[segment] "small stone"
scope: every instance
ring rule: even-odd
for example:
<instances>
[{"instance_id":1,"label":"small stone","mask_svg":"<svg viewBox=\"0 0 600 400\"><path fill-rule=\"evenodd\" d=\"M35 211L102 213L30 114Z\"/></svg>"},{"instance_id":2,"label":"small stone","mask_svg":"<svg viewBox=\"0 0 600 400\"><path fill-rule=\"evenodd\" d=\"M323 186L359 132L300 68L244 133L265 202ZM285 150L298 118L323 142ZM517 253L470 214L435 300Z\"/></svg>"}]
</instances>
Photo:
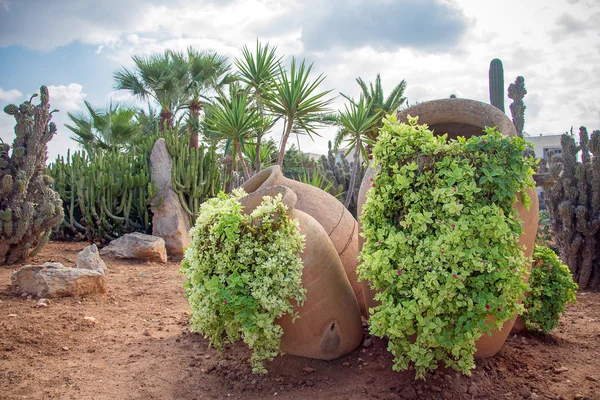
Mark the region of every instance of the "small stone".
<instances>
[{"instance_id":1,"label":"small stone","mask_svg":"<svg viewBox=\"0 0 600 400\"><path fill-rule=\"evenodd\" d=\"M531 390L527 387L522 387L524 388L519 389L518 394L525 399L531 398L530 397L532 393Z\"/></svg>"},{"instance_id":2,"label":"small stone","mask_svg":"<svg viewBox=\"0 0 600 400\"><path fill-rule=\"evenodd\" d=\"M568 368L564 367L559 367L561 368L557 368L552 371L556 374L561 374L559 373L567 372L568 370Z\"/></svg>"},{"instance_id":3,"label":"small stone","mask_svg":"<svg viewBox=\"0 0 600 400\"><path fill-rule=\"evenodd\" d=\"M574 396L574 400L581 400L585 399L585 396L581 394L575 394Z\"/></svg>"},{"instance_id":4,"label":"small stone","mask_svg":"<svg viewBox=\"0 0 600 400\"><path fill-rule=\"evenodd\" d=\"M69 348L66 346L65 346L61 348L63 349L61 350L68 351L69 351Z\"/></svg>"},{"instance_id":5,"label":"small stone","mask_svg":"<svg viewBox=\"0 0 600 400\"><path fill-rule=\"evenodd\" d=\"M409 386L406 386L400 393L400 394L403 399L412 400L416 399L417 397L417 393L413 387Z\"/></svg>"},{"instance_id":6,"label":"small stone","mask_svg":"<svg viewBox=\"0 0 600 400\"><path fill-rule=\"evenodd\" d=\"M344 362L342 365L346 367L349 367L351 365L350 362Z\"/></svg>"},{"instance_id":7,"label":"small stone","mask_svg":"<svg viewBox=\"0 0 600 400\"><path fill-rule=\"evenodd\" d=\"M11 317L16 318L17 316L17 314L8 314L8 317Z\"/></svg>"},{"instance_id":8,"label":"small stone","mask_svg":"<svg viewBox=\"0 0 600 400\"><path fill-rule=\"evenodd\" d=\"M310 374L316 372L316 369L311 367L304 367L303 370L305 373Z\"/></svg>"},{"instance_id":9,"label":"small stone","mask_svg":"<svg viewBox=\"0 0 600 400\"><path fill-rule=\"evenodd\" d=\"M589 375L585 377L585 379L593 382L598 382L598 378L593 376L589 376Z\"/></svg>"},{"instance_id":10,"label":"small stone","mask_svg":"<svg viewBox=\"0 0 600 400\"><path fill-rule=\"evenodd\" d=\"M471 396L477 397L478 391L478 386L474 383L472 383L469 387L467 391Z\"/></svg>"},{"instance_id":11,"label":"small stone","mask_svg":"<svg viewBox=\"0 0 600 400\"><path fill-rule=\"evenodd\" d=\"M50 304L50 300L45 298L41 298L36 304L36 307L46 307Z\"/></svg>"},{"instance_id":12,"label":"small stone","mask_svg":"<svg viewBox=\"0 0 600 400\"><path fill-rule=\"evenodd\" d=\"M438 386L431 386L431 390L435 392L440 392L443 390Z\"/></svg>"},{"instance_id":13,"label":"small stone","mask_svg":"<svg viewBox=\"0 0 600 400\"><path fill-rule=\"evenodd\" d=\"M364 339L362 345L365 348L367 348L371 346L372 344L372 338L370 337L368 337Z\"/></svg>"},{"instance_id":14,"label":"small stone","mask_svg":"<svg viewBox=\"0 0 600 400\"><path fill-rule=\"evenodd\" d=\"M149 330L150 329L145 328L142 332L143 335L146 336L151 336L151 334Z\"/></svg>"},{"instance_id":15,"label":"small stone","mask_svg":"<svg viewBox=\"0 0 600 400\"><path fill-rule=\"evenodd\" d=\"M539 400L540 396L535 393L532 393L530 397L529 396L530 400Z\"/></svg>"},{"instance_id":16,"label":"small stone","mask_svg":"<svg viewBox=\"0 0 600 400\"><path fill-rule=\"evenodd\" d=\"M86 316L85 315L84 320L90 322L94 324L98 323L97 322L96 318L91 316Z\"/></svg>"},{"instance_id":17,"label":"small stone","mask_svg":"<svg viewBox=\"0 0 600 400\"><path fill-rule=\"evenodd\" d=\"M211 357L210 355L207 355L203 358L208 359L212 358Z\"/></svg>"},{"instance_id":18,"label":"small stone","mask_svg":"<svg viewBox=\"0 0 600 400\"><path fill-rule=\"evenodd\" d=\"M33 297L30 295L28 295L26 299L28 300L32 300Z\"/></svg>"}]
</instances>

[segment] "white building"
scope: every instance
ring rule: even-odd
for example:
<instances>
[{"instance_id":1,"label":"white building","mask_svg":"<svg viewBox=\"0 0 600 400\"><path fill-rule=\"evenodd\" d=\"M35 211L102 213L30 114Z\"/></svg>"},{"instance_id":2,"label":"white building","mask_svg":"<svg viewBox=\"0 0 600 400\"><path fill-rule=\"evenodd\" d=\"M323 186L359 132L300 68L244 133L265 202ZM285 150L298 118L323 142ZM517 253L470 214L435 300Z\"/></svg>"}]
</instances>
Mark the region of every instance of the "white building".
<instances>
[{"instance_id":1,"label":"white building","mask_svg":"<svg viewBox=\"0 0 600 400\"><path fill-rule=\"evenodd\" d=\"M538 136L531 136L524 132L524 139L528 142L533 143L536 158L545 159L550 151L556 154L561 154L561 140L562 134L549 134L545 135L541 134Z\"/></svg>"}]
</instances>

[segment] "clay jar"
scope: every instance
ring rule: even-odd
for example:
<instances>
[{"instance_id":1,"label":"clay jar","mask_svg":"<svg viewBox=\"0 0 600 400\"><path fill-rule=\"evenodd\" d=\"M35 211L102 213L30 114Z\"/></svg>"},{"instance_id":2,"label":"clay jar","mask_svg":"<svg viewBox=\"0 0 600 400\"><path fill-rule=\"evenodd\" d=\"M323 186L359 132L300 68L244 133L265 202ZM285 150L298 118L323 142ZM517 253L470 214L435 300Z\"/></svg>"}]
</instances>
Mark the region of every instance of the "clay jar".
<instances>
[{"instance_id":1,"label":"clay jar","mask_svg":"<svg viewBox=\"0 0 600 400\"><path fill-rule=\"evenodd\" d=\"M397 119L401 122L408 122L407 116L419 117L419 124L427 124L431 130L438 134L448 133L448 139L454 139L459 136L469 137L484 134L483 129L487 126L494 126L505 135L510 137L517 136L514 126L505 114L495 107L485 103L466 99L441 99L418 104L407 109L397 115ZM526 192L533 201L528 212L519 200L514 206L523 222L524 232L520 238L519 246L525 246L525 257L532 257L538 223L539 204L537 194L533 188ZM492 331L492 336L484 335L476 342L477 351L475 356L479 358L491 357L499 351L511 331L517 317L517 316L505 322L501 330L496 329ZM366 200L366 194L370 187L370 180L378 170L369 166L362 181L357 205L358 215L362 215L362 208ZM375 293L369 288L368 282L363 282L363 291L367 307L374 307L376 303L373 298ZM359 246L362 250L364 239L359 236ZM528 262L528 270L532 267Z\"/></svg>"},{"instance_id":2,"label":"clay jar","mask_svg":"<svg viewBox=\"0 0 600 400\"><path fill-rule=\"evenodd\" d=\"M268 186L253 192L240 200L245 212L249 214L261 203L264 196L275 196L282 193L282 201L288 208L288 216L298 219L301 232L305 237L305 248L301 256L303 264L302 285L307 289L306 300L302 306L295 305L294 310L299 316L294 323L288 314L275 321L283 328L284 333L281 339L281 352L293 355L326 360L330 360L351 352L359 346L363 334L360 310L351 286L347 278L338 253L324 228L310 215L295 208L298 203L298 197L290 188L283 186Z\"/></svg>"},{"instance_id":3,"label":"clay jar","mask_svg":"<svg viewBox=\"0 0 600 400\"><path fill-rule=\"evenodd\" d=\"M356 271L358 252L358 224L356 220L340 201L326 192L316 187L283 176L280 167L276 165L265 169L252 177L241 186L248 193L252 193L258 190L272 186L279 185L290 188L297 196L296 209L308 214L316 220L323 227L340 257L344 270L354 292L362 313L366 316L362 287L357 280Z\"/></svg>"}]
</instances>

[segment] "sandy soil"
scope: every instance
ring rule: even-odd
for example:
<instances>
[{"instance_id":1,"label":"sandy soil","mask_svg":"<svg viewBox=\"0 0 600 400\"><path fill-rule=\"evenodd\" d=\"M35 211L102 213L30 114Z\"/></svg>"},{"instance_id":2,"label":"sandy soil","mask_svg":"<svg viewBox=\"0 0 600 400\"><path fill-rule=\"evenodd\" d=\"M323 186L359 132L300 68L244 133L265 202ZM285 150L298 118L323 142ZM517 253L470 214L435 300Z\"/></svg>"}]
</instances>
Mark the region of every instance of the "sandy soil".
<instances>
[{"instance_id":1,"label":"sandy soil","mask_svg":"<svg viewBox=\"0 0 600 400\"><path fill-rule=\"evenodd\" d=\"M247 399L281 398L290 399L491 399L600 399L600 292L580 292L577 304L569 308L558 329L551 335L512 335L497 356L480 362L470 378L450 370L440 370L429 375L426 381L415 381L413 372L393 373L391 357L385 349L385 341L373 338L370 346L360 348L345 357L328 362L284 355L267 364L270 374L257 376L250 373L246 360L250 354L242 343L231 346L221 354L208 347L208 342L188 328L189 310L183 294L182 279L176 263L161 264L108 260L108 293L101 296L53 299L47 307L36 307L36 300L23 298L15 294L10 286L10 273L20 266L0 267L0 399L211 399L224 398ZM50 243L32 262L56 261L74 267L75 255L86 243Z\"/></svg>"}]
</instances>

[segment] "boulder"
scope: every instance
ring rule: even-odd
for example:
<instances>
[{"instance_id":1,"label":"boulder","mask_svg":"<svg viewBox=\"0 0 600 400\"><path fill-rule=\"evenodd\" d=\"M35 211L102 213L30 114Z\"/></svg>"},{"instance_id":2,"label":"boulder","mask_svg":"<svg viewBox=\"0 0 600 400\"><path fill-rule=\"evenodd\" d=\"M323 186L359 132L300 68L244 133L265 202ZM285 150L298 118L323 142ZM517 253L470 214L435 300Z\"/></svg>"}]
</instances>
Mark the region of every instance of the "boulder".
<instances>
[{"instance_id":1,"label":"boulder","mask_svg":"<svg viewBox=\"0 0 600 400\"><path fill-rule=\"evenodd\" d=\"M77 254L77 268L81 269L85 269L89 270L96 271L104 275L105 273L106 266L104 262L101 258L97 247L94 243L92 245L85 247L82 251Z\"/></svg>"},{"instance_id":2,"label":"boulder","mask_svg":"<svg viewBox=\"0 0 600 400\"><path fill-rule=\"evenodd\" d=\"M173 190L171 182L172 168L172 160L167 150L165 140L161 138L157 140L153 148L150 156L151 174L151 178L158 190L158 196L163 198L159 206L150 208L153 214L152 223L152 234L164 239L169 256L177 260L182 258L185 250L189 245L191 241L189 233L190 228L189 217L181 205L177 193Z\"/></svg>"},{"instance_id":3,"label":"boulder","mask_svg":"<svg viewBox=\"0 0 600 400\"><path fill-rule=\"evenodd\" d=\"M123 236L110 242L109 245L100 250L100 255L120 259L138 259L166 263L167 261L167 253L165 245L165 240L159 237L135 232Z\"/></svg>"},{"instance_id":4,"label":"boulder","mask_svg":"<svg viewBox=\"0 0 600 400\"><path fill-rule=\"evenodd\" d=\"M52 263L48 262L41 265L27 265L16 271L11 274L11 284L18 286L19 292L43 298L47 298L71 296L82 296L86 295L106 292L106 283L105 276L98 272L85 269L73 268L66 267L59 263Z\"/></svg>"}]
</instances>

